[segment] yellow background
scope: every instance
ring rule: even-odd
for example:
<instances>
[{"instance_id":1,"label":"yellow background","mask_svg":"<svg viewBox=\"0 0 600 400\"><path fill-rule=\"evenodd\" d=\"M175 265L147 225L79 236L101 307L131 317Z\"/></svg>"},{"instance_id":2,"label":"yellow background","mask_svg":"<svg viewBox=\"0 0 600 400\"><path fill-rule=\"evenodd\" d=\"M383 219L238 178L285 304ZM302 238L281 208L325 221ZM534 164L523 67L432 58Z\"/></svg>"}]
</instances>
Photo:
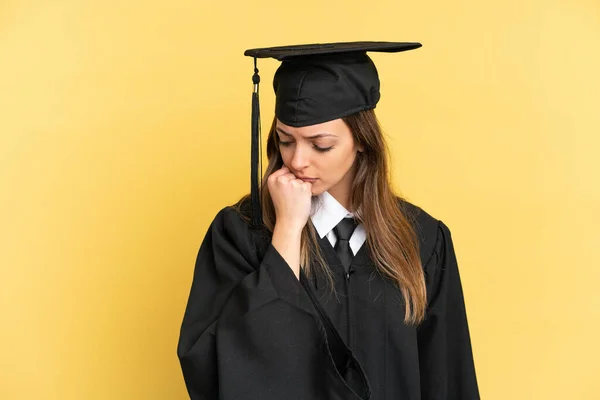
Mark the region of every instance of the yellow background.
<instances>
[{"instance_id":1,"label":"yellow background","mask_svg":"<svg viewBox=\"0 0 600 400\"><path fill-rule=\"evenodd\" d=\"M526 399L600 399L600 328L599 269L600 213L600 4L598 0L412 1L211 2L192 0L101 1L97 0L15 1L0 1L0 399L186 399L186 392L176 356L176 343L199 244L216 212L249 191L249 138L252 59L242 55L246 48L303 43L362 40L421 41L425 47L405 54L372 54L382 79L382 98L377 110L392 149L395 183L402 194L448 224L452 230L464 285L481 394L487 400ZM273 115L272 75L279 63L260 59L263 134Z\"/></svg>"}]
</instances>

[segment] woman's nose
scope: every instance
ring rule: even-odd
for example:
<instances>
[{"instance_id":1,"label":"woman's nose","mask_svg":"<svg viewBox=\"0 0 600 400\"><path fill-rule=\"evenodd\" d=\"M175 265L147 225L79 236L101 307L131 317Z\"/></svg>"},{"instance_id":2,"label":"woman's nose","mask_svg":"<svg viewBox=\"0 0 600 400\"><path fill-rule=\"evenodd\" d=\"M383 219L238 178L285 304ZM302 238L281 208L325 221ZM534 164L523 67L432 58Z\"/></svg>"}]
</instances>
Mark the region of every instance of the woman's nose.
<instances>
[{"instance_id":1,"label":"woman's nose","mask_svg":"<svg viewBox=\"0 0 600 400\"><path fill-rule=\"evenodd\" d=\"M309 158L307 153L307 149L300 145L296 145L295 149L291 163L291 166L294 170L299 171L305 168L309 165Z\"/></svg>"}]
</instances>

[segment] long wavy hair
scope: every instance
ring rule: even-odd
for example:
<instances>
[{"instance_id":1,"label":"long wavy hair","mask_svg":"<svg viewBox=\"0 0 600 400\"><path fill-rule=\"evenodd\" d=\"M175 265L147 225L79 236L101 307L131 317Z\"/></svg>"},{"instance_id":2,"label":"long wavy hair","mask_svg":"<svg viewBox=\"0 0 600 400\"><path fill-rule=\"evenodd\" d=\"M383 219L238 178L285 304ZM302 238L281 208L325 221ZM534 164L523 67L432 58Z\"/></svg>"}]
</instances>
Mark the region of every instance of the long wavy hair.
<instances>
[{"instance_id":1,"label":"long wavy hair","mask_svg":"<svg viewBox=\"0 0 600 400\"><path fill-rule=\"evenodd\" d=\"M405 301L405 324L418 325L424 318L426 306L426 288L419 250L419 244L411 216L404 212L401 204L402 198L395 194L392 188L389 170L389 152L374 110L366 110L342 118L350 129L356 144L364 146L364 152L358 152L354 167L356 171L351 190L351 207L357 221L364 225L367 235L366 246L378 272L390 280L400 289ZM279 138L275 131L277 119L274 118L267 138L267 149L268 165L263 177L260 192L264 225L272 234L276 220L275 210L267 184L267 177L284 165L279 149ZM308 278L314 273L313 268L319 268L333 290L333 275L321 253L317 238L316 230L310 220L303 229L301 237L300 264ZM249 200L249 195L245 195L234 207L247 219L241 211L241 204Z\"/></svg>"}]
</instances>

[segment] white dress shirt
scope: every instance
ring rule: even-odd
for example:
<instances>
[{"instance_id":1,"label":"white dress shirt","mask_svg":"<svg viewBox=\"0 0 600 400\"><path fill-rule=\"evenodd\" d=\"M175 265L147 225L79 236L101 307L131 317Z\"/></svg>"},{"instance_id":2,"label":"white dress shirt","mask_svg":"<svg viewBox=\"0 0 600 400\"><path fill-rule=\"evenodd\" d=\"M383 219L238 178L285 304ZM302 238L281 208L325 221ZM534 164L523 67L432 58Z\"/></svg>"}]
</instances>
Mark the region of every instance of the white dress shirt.
<instances>
[{"instance_id":1,"label":"white dress shirt","mask_svg":"<svg viewBox=\"0 0 600 400\"><path fill-rule=\"evenodd\" d=\"M311 218L312 222L315 227L320 238L326 235L333 248L338 240L333 229L344 217L354 217L354 214L345 209L334 197L327 192L318 195L319 199L311 214ZM357 226L352 235L349 241L349 243L354 256L359 250L366 240L366 233L362 223Z\"/></svg>"}]
</instances>

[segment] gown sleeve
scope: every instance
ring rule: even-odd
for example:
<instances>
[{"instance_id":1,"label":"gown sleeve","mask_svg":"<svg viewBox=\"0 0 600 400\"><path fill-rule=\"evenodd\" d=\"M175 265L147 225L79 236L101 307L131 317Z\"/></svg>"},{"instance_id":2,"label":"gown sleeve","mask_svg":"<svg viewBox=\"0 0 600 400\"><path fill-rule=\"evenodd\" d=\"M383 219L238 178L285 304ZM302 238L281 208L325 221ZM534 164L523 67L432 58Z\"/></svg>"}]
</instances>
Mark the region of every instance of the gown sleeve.
<instances>
[{"instance_id":1,"label":"gown sleeve","mask_svg":"<svg viewBox=\"0 0 600 400\"><path fill-rule=\"evenodd\" d=\"M180 331L177 353L189 395L192 400L234 400L316 399L361 399L346 382L336 366L339 362L330 352L324 327L316 313L311 300L287 263L270 243L260 260L249 227L233 208L227 207L219 212L210 226L198 253L189 297Z\"/></svg>"},{"instance_id":2,"label":"gown sleeve","mask_svg":"<svg viewBox=\"0 0 600 400\"><path fill-rule=\"evenodd\" d=\"M442 221L438 221L437 241L433 253L425 267L427 289L428 307L426 317L418 329L418 339L422 400L465 400L480 399L475 370L465 305L460 277L450 231Z\"/></svg>"}]
</instances>

